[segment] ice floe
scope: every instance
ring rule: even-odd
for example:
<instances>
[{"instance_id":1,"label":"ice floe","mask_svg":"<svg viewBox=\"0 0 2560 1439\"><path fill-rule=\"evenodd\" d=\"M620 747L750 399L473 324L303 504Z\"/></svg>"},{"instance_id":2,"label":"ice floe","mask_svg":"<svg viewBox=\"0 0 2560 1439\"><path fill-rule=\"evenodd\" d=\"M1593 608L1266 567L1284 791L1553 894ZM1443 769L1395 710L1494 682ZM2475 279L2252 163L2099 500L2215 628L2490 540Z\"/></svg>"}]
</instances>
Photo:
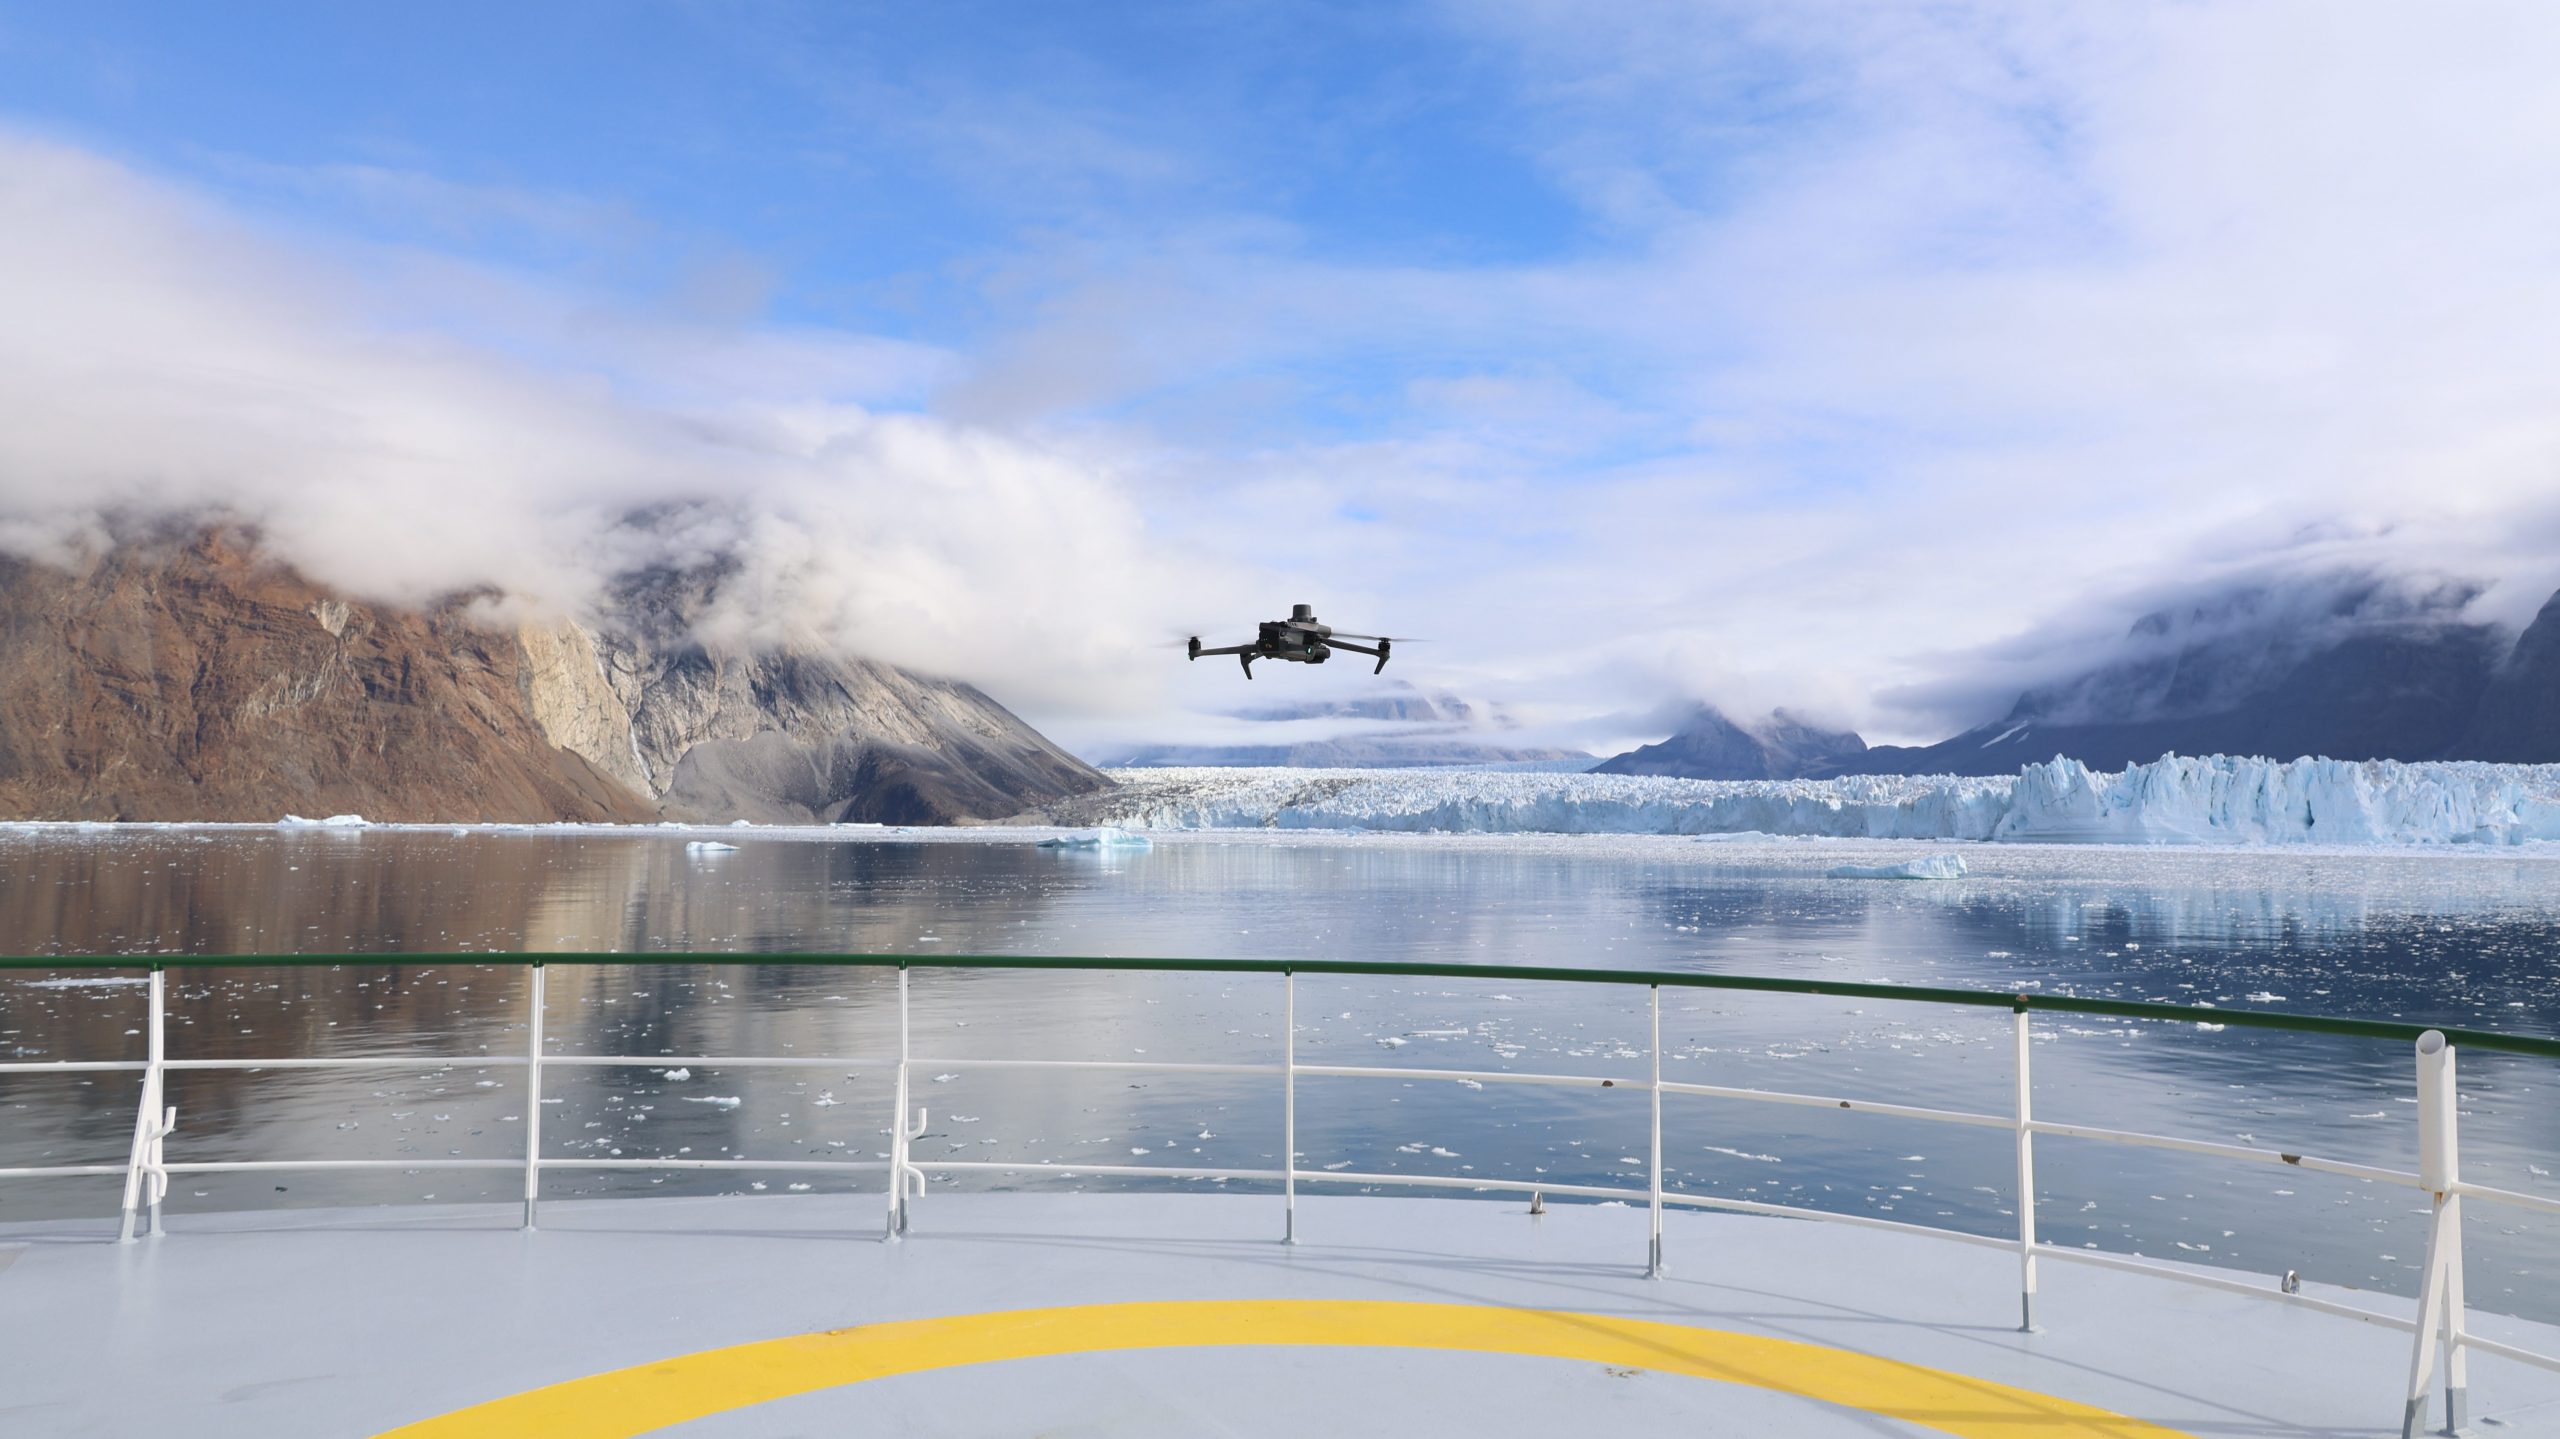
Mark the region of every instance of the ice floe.
<instances>
[{"instance_id":1,"label":"ice floe","mask_svg":"<svg viewBox=\"0 0 2560 1439\"><path fill-rule=\"evenodd\" d=\"M1838 879L1920 880L1950 880L1964 877L1968 869L1962 856L1936 854L1892 864L1871 866L1851 865L1836 866L1827 871L1827 877Z\"/></svg>"},{"instance_id":2,"label":"ice floe","mask_svg":"<svg viewBox=\"0 0 2560 1439\"><path fill-rule=\"evenodd\" d=\"M1074 831L1038 841L1041 848L1113 850L1122 849L1140 850L1152 848L1151 840L1118 827L1104 826Z\"/></svg>"}]
</instances>

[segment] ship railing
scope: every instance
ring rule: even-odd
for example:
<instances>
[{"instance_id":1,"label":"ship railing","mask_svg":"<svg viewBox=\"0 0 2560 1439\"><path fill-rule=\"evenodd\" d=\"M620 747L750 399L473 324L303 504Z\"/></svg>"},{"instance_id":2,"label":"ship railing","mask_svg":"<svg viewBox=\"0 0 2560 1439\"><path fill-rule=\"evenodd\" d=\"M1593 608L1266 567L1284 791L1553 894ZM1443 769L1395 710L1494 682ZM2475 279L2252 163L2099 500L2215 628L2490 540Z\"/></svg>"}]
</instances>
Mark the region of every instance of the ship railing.
<instances>
[{"instance_id":1,"label":"ship railing","mask_svg":"<svg viewBox=\"0 0 2560 1439\"><path fill-rule=\"evenodd\" d=\"M1300 1185L1508 1192L1643 1204L1649 1215L1646 1273L1665 1273L1664 1210L1687 1207L1864 1227L2009 1251L2018 1262L2021 1328L2038 1327L2039 1265L2049 1261L2086 1265L2263 1298L2412 1334L2403 1435L2424 1428L2437 1366L2443 1367L2447 1434L2466 1423L2470 1352L2560 1372L2560 1358L2472 1334L2463 1295L2462 1206L2466 1199L2560 1216L2560 1200L2466 1181L2459 1176L2457 1046L2560 1060L2560 1039L2449 1026L2113 999L1724 974L1445 963L1106 957L616 952L466 954L162 955L132 958L0 957L0 971L148 969L145 1059L0 1061L0 1075L138 1073L142 1084L126 1163L0 1167L0 1180L75 1176L122 1177L121 1241L162 1234L161 1213L172 1175L275 1171L516 1171L522 1175L523 1226L534 1228L545 1171L884 1172L885 1236L904 1235L928 1175L1049 1169L1016 1161L917 1160L912 1146L927 1127L911 1087L916 1067L1266 1077L1281 1087L1283 1166L1266 1168L1055 1163L1057 1174L1270 1183L1281 1191L1281 1243L1296 1243ZM2428 1195L2429 1233L2418 1299L2401 1314L2301 1292L2293 1273L2274 1286L2226 1271L2054 1244L2038 1238L2033 1154L2038 1136L2152 1148L2411 1188ZM2403 1170L2282 1150L2037 1118L2033 1107L2032 1048L2038 1013L2176 1022L2405 1042L2414 1046L2418 1141L2415 1168ZM1984 1235L1948 1227L1673 1189L1664 1182L1665 1096L1804 1107L2010 1132L2014 1140L2015 1235ZM2009 1112L1940 1109L1877 1100L1664 1080L1660 1006L1664 988L1768 993L2010 1010L2014 1048ZM1297 1086L1304 1078L1432 1080L1640 1092L1646 1096L1650 1133L1645 1186L1559 1183L1536 1177L1458 1176L1301 1168L1296 1143ZM1173 972L1273 975L1280 983L1283 1016L1279 1056L1258 1064L926 1056L914 1053L909 977L918 969ZM184 1058L168 1054L166 980L170 970L394 965L518 966L527 970L528 1045L522 1054ZM424 1067L522 1067L526 1072L523 1152L514 1158L170 1160L165 1145L178 1128L165 1077L173 1072ZM1644 1078L1299 1062L1295 1010L1299 975L1426 978L1643 987L1651 1032ZM542 1073L554 1067L891 1069L894 1104L887 1160L553 1156L542 1152ZM547 1054L545 970L558 965L834 966L897 970L898 1029L896 1056Z\"/></svg>"}]
</instances>

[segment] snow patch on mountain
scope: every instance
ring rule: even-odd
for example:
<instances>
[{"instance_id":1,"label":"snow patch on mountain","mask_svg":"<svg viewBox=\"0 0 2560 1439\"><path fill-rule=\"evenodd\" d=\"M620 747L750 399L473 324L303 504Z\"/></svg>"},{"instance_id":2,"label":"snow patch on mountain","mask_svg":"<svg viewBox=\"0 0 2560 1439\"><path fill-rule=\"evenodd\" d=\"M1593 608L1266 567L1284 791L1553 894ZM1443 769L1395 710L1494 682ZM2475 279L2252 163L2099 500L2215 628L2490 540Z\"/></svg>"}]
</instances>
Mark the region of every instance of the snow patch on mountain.
<instances>
[{"instance_id":1,"label":"snow patch on mountain","mask_svg":"<svg viewBox=\"0 0 2560 1439\"><path fill-rule=\"evenodd\" d=\"M2171 756L2109 774L2064 758L2025 767L2015 776L1855 776L1825 780L1725 781L1591 774L1386 770L1159 769L1116 771L1117 788L1048 810L1053 822L1165 830L1272 829L1714 835L1742 833L1849 838L2176 844L2507 844L2560 839L2560 766Z\"/></svg>"}]
</instances>

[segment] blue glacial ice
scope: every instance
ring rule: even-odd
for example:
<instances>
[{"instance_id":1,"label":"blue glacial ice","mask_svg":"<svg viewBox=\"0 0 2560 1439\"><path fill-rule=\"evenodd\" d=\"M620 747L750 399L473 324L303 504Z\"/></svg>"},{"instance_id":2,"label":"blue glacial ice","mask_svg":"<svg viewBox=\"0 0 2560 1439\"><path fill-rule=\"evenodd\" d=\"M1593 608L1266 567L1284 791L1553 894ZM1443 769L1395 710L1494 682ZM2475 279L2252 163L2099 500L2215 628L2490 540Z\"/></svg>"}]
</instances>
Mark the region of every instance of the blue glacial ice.
<instances>
[{"instance_id":1,"label":"blue glacial ice","mask_svg":"<svg viewBox=\"0 0 2560 1439\"><path fill-rule=\"evenodd\" d=\"M1465 833L1487 832L1811 836L1852 838L2161 844L2504 845L2560 839L2560 766L2170 756L2118 772L2099 772L2067 758L2026 766L2014 777L1859 776L1817 781L1707 781L1638 776L1438 770L1147 769L1115 772L1120 787L1090 800L1081 817L1133 828L1157 830L1284 829Z\"/></svg>"}]
</instances>

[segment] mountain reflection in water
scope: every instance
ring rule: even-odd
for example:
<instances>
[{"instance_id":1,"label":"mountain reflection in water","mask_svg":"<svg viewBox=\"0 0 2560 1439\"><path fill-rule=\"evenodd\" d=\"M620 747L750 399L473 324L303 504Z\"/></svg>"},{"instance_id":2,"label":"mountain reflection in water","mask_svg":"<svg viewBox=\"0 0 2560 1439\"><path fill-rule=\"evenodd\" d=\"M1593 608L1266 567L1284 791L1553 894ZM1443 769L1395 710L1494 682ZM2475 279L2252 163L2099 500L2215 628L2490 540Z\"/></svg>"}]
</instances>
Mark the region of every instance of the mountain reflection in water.
<instances>
[{"instance_id":1,"label":"mountain reflection in water","mask_svg":"<svg viewBox=\"0 0 2560 1439\"><path fill-rule=\"evenodd\" d=\"M1919 845L1582 838L1168 837L1147 853L1066 853L995 835L738 837L734 854L688 854L683 837L636 832L0 831L0 951L20 953L786 950L1398 959L1741 972L2139 998L2560 1032L2560 854L2280 852L1964 847L1971 875L1948 883L1825 879L1825 869L1926 853ZM1245 1186L1070 1177L1074 1164L1278 1165L1279 1097L1255 1078L970 1071L972 1058L1277 1059L1280 982L1263 976L923 971L914 973L916 1094L933 1119L919 1161L992 1160L1019 1167L961 1187ZM546 1154L870 1158L886 1153L895 975L847 968L559 967L548 976L551 1052L634 1054L633 1067L546 1070ZM2401 1045L2061 1016L2038 1024L2038 1114L2413 1168L2412 1060ZM2408 1292L2423 1242L2413 1193L2296 1171L2047 1137L2037 1148L2041 1230L2048 1240ZM1673 1186L2001 1234L2013 1226L2005 1132L1671 1096L1666 1159ZM2008 1015L1928 1006L1671 990L1663 996L1666 1077L2005 1113L2011 1100ZM1303 1165L1641 1186L1648 1106L1643 1093L1314 1078L1300 1085ZM382 965L173 974L172 1055L521 1054L527 1037L520 970L386 958ZM413 1070L173 1074L174 1158L507 1157L522 1153L522 1069L422 1063ZM1642 1076L1648 1060L1640 989L1309 976L1298 981L1301 1062ZM2560 1194L2560 1066L2465 1053L2464 1167L2481 1183ZM142 987L99 974L0 977L0 1056L139 1058ZM0 1077L0 1163L121 1162L133 1115L128 1075ZM512 1174L178 1176L172 1218L203 1208L510 1198ZM2470 1230L2475 1304L2560 1320L2560 1224L2478 1205ZM549 1196L877 1187L880 1177L561 1172L545 1179ZM0 1221L107 1213L115 1180L0 1181ZM673 1076L645 1055L772 1053L873 1061Z\"/></svg>"}]
</instances>

